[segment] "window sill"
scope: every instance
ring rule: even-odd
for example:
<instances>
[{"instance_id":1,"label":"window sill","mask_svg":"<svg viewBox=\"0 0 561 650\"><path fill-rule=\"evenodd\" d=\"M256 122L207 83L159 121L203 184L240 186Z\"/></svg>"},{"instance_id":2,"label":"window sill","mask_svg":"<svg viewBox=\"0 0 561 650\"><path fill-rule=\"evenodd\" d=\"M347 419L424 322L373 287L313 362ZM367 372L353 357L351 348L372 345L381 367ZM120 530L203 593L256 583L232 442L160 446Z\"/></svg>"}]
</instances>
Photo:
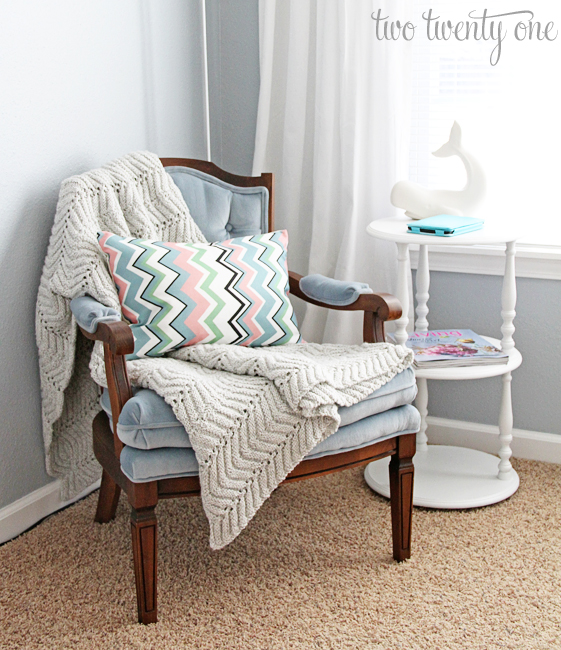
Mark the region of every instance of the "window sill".
<instances>
[{"instance_id":1,"label":"window sill","mask_svg":"<svg viewBox=\"0 0 561 650\"><path fill-rule=\"evenodd\" d=\"M447 246L429 247L429 264L431 271L442 271L447 272L504 276L505 246L485 246L471 246L467 247ZM522 277L555 280L561 280L561 247L555 246L544 246L524 244L517 244L516 257L516 277ZM418 246L410 246L411 264L412 269L417 269L418 257Z\"/></svg>"}]
</instances>

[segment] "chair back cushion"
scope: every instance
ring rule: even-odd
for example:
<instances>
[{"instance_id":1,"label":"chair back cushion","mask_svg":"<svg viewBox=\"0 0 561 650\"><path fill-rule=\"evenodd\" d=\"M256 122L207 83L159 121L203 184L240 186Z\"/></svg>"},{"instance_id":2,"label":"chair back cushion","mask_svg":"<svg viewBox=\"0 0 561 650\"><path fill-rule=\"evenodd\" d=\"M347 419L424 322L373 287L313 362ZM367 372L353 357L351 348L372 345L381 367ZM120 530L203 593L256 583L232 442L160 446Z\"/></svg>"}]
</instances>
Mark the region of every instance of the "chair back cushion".
<instances>
[{"instance_id":1,"label":"chair back cushion","mask_svg":"<svg viewBox=\"0 0 561 650\"><path fill-rule=\"evenodd\" d=\"M243 237L268 232L268 209L269 193L266 187L237 187L198 170L180 166L172 166L165 169L179 188L193 218L209 242L223 241L230 238Z\"/></svg>"},{"instance_id":2,"label":"chair back cushion","mask_svg":"<svg viewBox=\"0 0 561 650\"><path fill-rule=\"evenodd\" d=\"M134 353L126 358L133 359L150 356L160 356L173 349L199 343L224 343L255 347L300 342L300 337L293 309L288 297L288 275L286 257L288 238L286 230L233 239L214 244L162 242L123 237L107 232L98 233L100 246L108 257L110 270L117 288L123 315L130 323L135 342Z\"/></svg>"}]
</instances>

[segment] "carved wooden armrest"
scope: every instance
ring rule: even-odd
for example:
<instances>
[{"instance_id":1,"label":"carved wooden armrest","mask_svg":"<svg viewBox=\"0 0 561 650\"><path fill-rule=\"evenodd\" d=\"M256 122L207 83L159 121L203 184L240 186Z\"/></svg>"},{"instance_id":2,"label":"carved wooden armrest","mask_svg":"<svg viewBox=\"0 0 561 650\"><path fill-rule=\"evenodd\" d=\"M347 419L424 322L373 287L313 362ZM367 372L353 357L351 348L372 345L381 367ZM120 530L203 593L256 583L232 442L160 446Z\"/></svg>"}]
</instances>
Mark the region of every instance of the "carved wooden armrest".
<instances>
[{"instance_id":1,"label":"carved wooden armrest","mask_svg":"<svg viewBox=\"0 0 561 650\"><path fill-rule=\"evenodd\" d=\"M132 391L127 371L125 355L134 352L134 338L129 324L122 322L113 322L99 323L95 332L90 333L79 327L83 335L89 339L103 342L105 366L108 389L111 405L115 451L118 458L124 445L117 436L117 423L124 404L132 397Z\"/></svg>"},{"instance_id":2,"label":"carved wooden armrest","mask_svg":"<svg viewBox=\"0 0 561 650\"><path fill-rule=\"evenodd\" d=\"M116 322L98 323L95 333L90 333L82 328L78 328L86 338L97 341L101 341L108 346L113 354L118 355L131 354L134 350L134 338L129 325L121 320Z\"/></svg>"},{"instance_id":3,"label":"carved wooden armrest","mask_svg":"<svg viewBox=\"0 0 561 650\"><path fill-rule=\"evenodd\" d=\"M381 342L385 341L384 328L384 322L400 318L402 313L401 304L395 296L385 293L367 293L359 295L356 301L349 305L341 306L319 302L308 297L300 288L300 281L303 276L289 270L289 285L291 294L311 304L330 309L350 311L364 311L363 342Z\"/></svg>"}]
</instances>

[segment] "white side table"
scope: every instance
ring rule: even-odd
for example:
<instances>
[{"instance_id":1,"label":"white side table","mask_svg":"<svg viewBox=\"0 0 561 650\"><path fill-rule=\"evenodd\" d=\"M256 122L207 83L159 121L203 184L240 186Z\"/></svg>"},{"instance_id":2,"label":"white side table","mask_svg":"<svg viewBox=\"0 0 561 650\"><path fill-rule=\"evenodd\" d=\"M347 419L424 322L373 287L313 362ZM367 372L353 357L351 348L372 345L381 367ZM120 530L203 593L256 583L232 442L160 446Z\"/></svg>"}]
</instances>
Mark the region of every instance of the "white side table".
<instances>
[{"instance_id":1,"label":"white side table","mask_svg":"<svg viewBox=\"0 0 561 650\"><path fill-rule=\"evenodd\" d=\"M409 244L420 245L415 289L417 301L415 331L427 331L430 327L427 319L430 279L428 256L428 246L464 246L490 244L506 244L506 259L502 295L502 341L484 337L509 355L508 364L451 368L430 368L416 369L418 392L416 405L421 415L421 427L417 437L417 450L414 458L415 476L413 503L419 507L454 509L478 507L498 502L510 497L518 488L520 479L510 463L513 421L511 394L511 372L520 366L522 358L513 341L516 295L515 264L515 236L502 231L494 231L487 226L482 230L454 237L408 234L406 225L410 220L405 217L371 222L367 229L368 233L377 238L396 242L398 250L398 281L397 296L402 305L403 315L396 323L396 341L401 344L406 343L409 308L408 277L410 273ZM427 380L467 380L499 376L504 377L499 420L499 460L493 455L465 448L428 444L427 434L428 394ZM365 478L371 489L389 498L388 458L368 464L365 473ZM452 323L455 328L464 327L463 323Z\"/></svg>"}]
</instances>

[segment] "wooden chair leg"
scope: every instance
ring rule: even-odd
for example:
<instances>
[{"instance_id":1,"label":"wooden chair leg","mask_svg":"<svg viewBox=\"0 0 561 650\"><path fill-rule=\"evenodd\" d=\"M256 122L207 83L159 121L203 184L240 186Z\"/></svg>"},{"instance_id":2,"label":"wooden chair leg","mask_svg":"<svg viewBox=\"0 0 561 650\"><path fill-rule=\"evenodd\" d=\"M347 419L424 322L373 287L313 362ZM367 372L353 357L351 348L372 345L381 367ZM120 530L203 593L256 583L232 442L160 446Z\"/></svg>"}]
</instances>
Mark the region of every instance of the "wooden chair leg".
<instances>
[{"instance_id":1,"label":"wooden chair leg","mask_svg":"<svg viewBox=\"0 0 561 650\"><path fill-rule=\"evenodd\" d=\"M412 520L414 468L412 460L415 453L415 444L416 434L408 434L399 437L397 441L397 449L395 454L391 457L389 469L393 548L393 556L396 561L402 561L411 557L411 526Z\"/></svg>"},{"instance_id":2,"label":"wooden chair leg","mask_svg":"<svg viewBox=\"0 0 561 650\"><path fill-rule=\"evenodd\" d=\"M107 523L114 519L120 495L121 489L113 480L105 470L103 470L100 491L99 493L97 509L95 517L95 521L99 523Z\"/></svg>"},{"instance_id":3,"label":"wooden chair leg","mask_svg":"<svg viewBox=\"0 0 561 650\"><path fill-rule=\"evenodd\" d=\"M139 622L145 624L157 622L157 523L154 506L143 509L135 509L133 506L131 515L133 551Z\"/></svg>"}]
</instances>

